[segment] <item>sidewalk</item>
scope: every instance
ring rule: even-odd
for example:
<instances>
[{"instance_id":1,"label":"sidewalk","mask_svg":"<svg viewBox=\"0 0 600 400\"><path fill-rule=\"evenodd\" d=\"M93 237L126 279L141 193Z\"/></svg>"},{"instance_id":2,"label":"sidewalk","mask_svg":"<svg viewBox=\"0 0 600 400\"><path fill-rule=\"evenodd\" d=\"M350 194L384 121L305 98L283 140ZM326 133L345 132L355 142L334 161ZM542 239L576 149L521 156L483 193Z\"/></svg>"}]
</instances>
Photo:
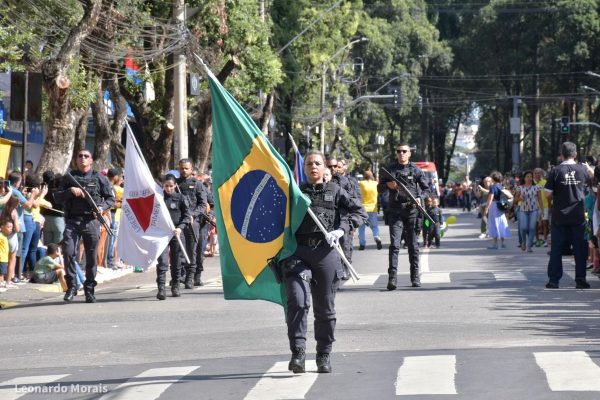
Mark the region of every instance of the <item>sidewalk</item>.
<instances>
[{"instance_id":1,"label":"sidewalk","mask_svg":"<svg viewBox=\"0 0 600 400\"><path fill-rule=\"evenodd\" d=\"M31 283L17 284L18 288L10 289L0 293L0 309L11 307L21 303L40 301L61 296L63 292L59 283L51 284L41 284ZM133 267L129 267L113 271L113 270L99 266L97 274L96 280L99 285L122 277L133 273Z\"/></svg>"}]
</instances>

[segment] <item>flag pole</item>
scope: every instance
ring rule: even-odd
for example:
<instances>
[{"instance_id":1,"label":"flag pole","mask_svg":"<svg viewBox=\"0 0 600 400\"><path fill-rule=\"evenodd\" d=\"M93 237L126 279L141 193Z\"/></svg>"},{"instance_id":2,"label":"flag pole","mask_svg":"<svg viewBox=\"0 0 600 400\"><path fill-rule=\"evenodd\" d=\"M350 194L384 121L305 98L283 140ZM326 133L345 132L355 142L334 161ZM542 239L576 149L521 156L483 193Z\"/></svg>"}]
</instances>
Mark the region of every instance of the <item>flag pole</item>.
<instances>
[{"instance_id":1,"label":"flag pole","mask_svg":"<svg viewBox=\"0 0 600 400\"><path fill-rule=\"evenodd\" d=\"M359 281L360 277L356 271L350 263L346 257L338 242L334 248L335 248L339 254L343 262L349 270L350 275L354 282ZM328 232L319 219L309 207L307 210L308 213L314 221L319 229L320 229L325 236Z\"/></svg>"},{"instance_id":2,"label":"flag pole","mask_svg":"<svg viewBox=\"0 0 600 400\"><path fill-rule=\"evenodd\" d=\"M359 281L360 277L349 261L346 257L338 242L335 247L341 257L342 260L348 269L350 273L350 275L354 282ZM327 231L319 219L309 207L307 210L308 213L314 221L318 228L322 231L324 235L327 235ZM299 152L292 135L289 132L288 134L295 152Z\"/></svg>"}]
</instances>

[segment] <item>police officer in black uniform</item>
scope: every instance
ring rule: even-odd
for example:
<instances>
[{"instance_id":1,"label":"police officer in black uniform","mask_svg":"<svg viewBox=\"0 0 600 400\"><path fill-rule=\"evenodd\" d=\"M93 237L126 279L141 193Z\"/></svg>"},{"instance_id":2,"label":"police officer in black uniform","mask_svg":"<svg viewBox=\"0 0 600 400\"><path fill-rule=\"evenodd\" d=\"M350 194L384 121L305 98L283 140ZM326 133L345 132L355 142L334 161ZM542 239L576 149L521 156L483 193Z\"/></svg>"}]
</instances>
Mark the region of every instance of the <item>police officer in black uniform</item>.
<instances>
[{"instance_id":1,"label":"police officer in black uniform","mask_svg":"<svg viewBox=\"0 0 600 400\"><path fill-rule=\"evenodd\" d=\"M397 286L397 275L398 257L402 232L406 230L405 238L409 256L411 282L413 287L421 287L419 272L419 253L417 236L415 229L419 211L411 201L409 196L402 191L394 180L385 173L379 173L378 193L389 192L389 198L388 219L390 232L389 263L388 273L389 277L387 290L395 290ZM422 198L429 196L429 187L424 173L413 163L409 161L411 155L409 146L405 144L396 146L396 155L397 161L386 169L405 185L415 198L423 204Z\"/></svg>"},{"instance_id":2,"label":"police officer in black uniform","mask_svg":"<svg viewBox=\"0 0 600 400\"><path fill-rule=\"evenodd\" d=\"M96 262L100 235L100 222L93 213L92 208L86 199L83 192L69 177L64 176L55 195L56 202L63 204L65 212L65 227L62 244L62 249L67 273L66 278L68 289L64 297L64 301L71 301L77 293L76 270L75 264L78 251L77 243L80 237L84 242L86 279L83 283L86 303L96 303L94 292L96 284L95 278L97 270ZM112 186L105 176L92 169L93 161L91 153L84 149L77 152L77 170L71 170L71 174L89 194L102 212L110 209L114 203L115 199Z\"/></svg>"},{"instance_id":3,"label":"police officer in black uniform","mask_svg":"<svg viewBox=\"0 0 600 400\"><path fill-rule=\"evenodd\" d=\"M345 161L332 158L330 158L327 163L327 167L330 168L332 175L332 181L336 183L358 202L361 206L361 211L351 221L350 228L340 240L340 244L343 250L345 256L350 263L352 262L353 239L355 230L366 221L368 220L368 216L362 205L361 195L358 187L358 183L355 185L351 178L345 174ZM343 280L348 280L350 277L347 270Z\"/></svg>"},{"instance_id":4,"label":"police officer in black uniform","mask_svg":"<svg viewBox=\"0 0 600 400\"><path fill-rule=\"evenodd\" d=\"M180 176L177 180L177 184L180 191L186 198L193 222L189 223L184 231L186 247L186 251L191 262L186 265L186 270L185 289L193 289L195 283L199 286L202 284L201 279L201 273L203 270L203 259L204 255L202 250L200 238L200 229L205 222L202 215L206 213L207 209L207 197L205 187L198 179L193 176L193 166L190 159L181 159L179 162L179 168Z\"/></svg>"},{"instance_id":5,"label":"police officer in black uniform","mask_svg":"<svg viewBox=\"0 0 600 400\"><path fill-rule=\"evenodd\" d=\"M171 277L171 291L173 297L180 297L179 282L181 269L180 256L180 246L177 238L191 221L191 215L188 207L187 202L182 194L176 192L176 179L173 175L169 174L165 178L163 184L164 196L164 200L172 220L175 226L174 235L165 249L163 253L159 256L157 264L157 282L158 288L157 299L162 300L166 300L165 282L166 284L166 273L170 265Z\"/></svg>"},{"instance_id":6,"label":"police officer in black uniform","mask_svg":"<svg viewBox=\"0 0 600 400\"><path fill-rule=\"evenodd\" d=\"M304 166L308 181L299 187L311 200L311 208L328 231L327 235L323 234L308 213L296 233L297 249L293 256L283 261L280 266L287 293L287 317L288 337L292 354L288 369L296 373L305 372L305 358L307 319L312 298L315 319L314 326L317 354L316 361L319 373L331 373L331 367L329 355L332 349L336 321L335 304L335 293L344 274L339 255L333 247L350 227L349 219L355 217L361 207L354 197L332 182L323 183L323 176L325 169L324 155L317 151L311 151L306 155Z\"/></svg>"}]
</instances>

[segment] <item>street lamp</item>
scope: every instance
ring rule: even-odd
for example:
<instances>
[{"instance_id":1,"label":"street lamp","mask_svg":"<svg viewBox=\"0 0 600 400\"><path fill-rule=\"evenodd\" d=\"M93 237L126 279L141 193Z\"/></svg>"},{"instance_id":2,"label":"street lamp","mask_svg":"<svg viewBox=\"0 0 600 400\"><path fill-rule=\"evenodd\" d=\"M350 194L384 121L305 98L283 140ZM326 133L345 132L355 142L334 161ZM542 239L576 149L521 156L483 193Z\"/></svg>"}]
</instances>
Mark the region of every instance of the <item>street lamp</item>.
<instances>
[{"instance_id":1,"label":"street lamp","mask_svg":"<svg viewBox=\"0 0 600 400\"><path fill-rule=\"evenodd\" d=\"M355 44L360 42L364 42L370 40L366 37L362 37L348 43L340 48L322 64L321 91L321 99L320 103L321 117L319 133L320 135L320 151L324 154L325 146L325 121L324 117L325 111L326 75L327 71L329 67L329 62L340 54L345 50Z\"/></svg>"},{"instance_id":2,"label":"street lamp","mask_svg":"<svg viewBox=\"0 0 600 400\"><path fill-rule=\"evenodd\" d=\"M582 85L581 87L582 89L594 92L598 94L600 94L600 91L596 89L586 85Z\"/></svg>"}]
</instances>

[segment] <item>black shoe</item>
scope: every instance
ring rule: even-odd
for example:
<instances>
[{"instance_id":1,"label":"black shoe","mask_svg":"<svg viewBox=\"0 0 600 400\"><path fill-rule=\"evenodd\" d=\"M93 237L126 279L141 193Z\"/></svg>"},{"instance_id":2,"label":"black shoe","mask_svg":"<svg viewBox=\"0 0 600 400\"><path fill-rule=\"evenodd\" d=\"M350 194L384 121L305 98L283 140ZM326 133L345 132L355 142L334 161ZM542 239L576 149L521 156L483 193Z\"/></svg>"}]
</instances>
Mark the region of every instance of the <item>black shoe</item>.
<instances>
[{"instance_id":1,"label":"black shoe","mask_svg":"<svg viewBox=\"0 0 600 400\"><path fill-rule=\"evenodd\" d=\"M178 283L177 285L172 285L171 288L172 297L179 297L181 296L180 292L180 288Z\"/></svg>"},{"instance_id":2,"label":"black shoe","mask_svg":"<svg viewBox=\"0 0 600 400\"><path fill-rule=\"evenodd\" d=\"M380 250L383 248L381 240L377 240L376 243L377 249Z\"/></svg>"},{"instance_id":3,"label":"black shoe","mask_svg":"<svg viewBox=\"0 0 600 400\"><path fill-rule=\"evenodd\" d=\"M158 300L165 300L166 298L165 286L163 285L162 285L158 287L158 291L156 296Z\"/></svg>"},{"instance_id":4,"label":"black shoe","mask_svg":"<svg viewBox=\"0 0 600 400\"><path fill-rule=\"evenodd\" d=\"M350 279L350 273L347 267L344 264L344 274L341 278L342 281L346 281Z\"/></svg>"},{"instance_id":5,"label":"black shoe","mask_svg":"<svg viewBox=\"0 0 600 400\"><path fill-rule=\"evenodd\" d=\"M359 246L358 250L361 251L365 250L365 246L363 245L359 245Z\"/></svg>"},{"instance_id":6,"label":"black shoe","mask_svg":"<svg viewBox=\"0 0 600 400\"><path fill-rule=\"evenodd\" d=\"M397 287L397 278L395 272L394 274L390 274L389 277L387 286L387 290L390 291L395 290Z\"/></svg>"},{"instance_id":7,"label":"black shoe","mask_svg":"<svg viewBox=\"0 0 600 400\"><path fill-rule=\"evenodd\" d=\"M412 287L421 287L421 283L420 280L416 280L412 281Z\"/></svg>"},{"instance_id":8,"label":"black shoe","mask_svg":"<svg viewBox=\"0 0 600 400\"><path fill-rule=\"evenodd\" d=\"M558 289L559 287L559 285L557 283L549 282L545 285L546 288L551 289Z\"/></svg>"},{"instance_id":9,"label":"black shoe","mask_svg":"<svg viewBox=\"0 0 600 400\"><path fill-rule=\"evenodd\" d=\"M193 277L190 275L192 274L188 274L185 281L185 289L193 289L194 285L193 284Z\"/></svg>"},{"instance_id":10,"label":"black shoe","mask_svg":"<svg viewBox=\"0 0 600 400\"><path fill-rule=\"evenodd\" d=\"M305 349L298 347L293 349L291 359L288 366L288 370L292 371L294 373L305 373Z\"/></svg>"},{"instance_id":11,"label":"black shoe","mask_svg":"<svg viewBox=\"0 0 600 400\"><path fill-rule=\"evenodd\" d=\"M204 282L201 279L201 274L199 273L197 273L194 278L194 286L198 287L199 286L204 286Z\"/></svg>"},{"instance_id":12,"label":"black shoe","mask_svg":"<svg viewBox=\"0 0 600 400\"><path fill-rule=\"evenodd\" d=\"M73 300L74 296L78 295L77 294L77 289L73 287L69 289L68 289L64 296L63 300L69 302Z\"/></svg>"},{"instance_id":13,"label":"black shoe","mask_svg":"<svg viewBox=\"0 0 600 400\"><path fill-rule=\"evenodd\" d=\"M576 281L576 289L588 289L591 287L589 283L587 281L583 280L579 281Z\"/></svg>"},{"instance_id":14,"label":"black shoe","mask_svg":"<svg viewBox=\"0 0 600 400\"><path fill-rule=\"evenodd\" d=\"M86 291L88 292L85 292L85 302L88 303L96 303L96 299L94 294L90 291Z\"/></svg>"},{"instance_id":15,"label":"black shoe","mask_svg":"<svg viewBox=\"0 0 600 400\"><path fill-rule=\"evenodd\" d=\"M332 367L331 369L330 357L329 353L317 353L316 360L317 368L317 372L320 373L331 373Z\"/></svg>"}]
</instances>

